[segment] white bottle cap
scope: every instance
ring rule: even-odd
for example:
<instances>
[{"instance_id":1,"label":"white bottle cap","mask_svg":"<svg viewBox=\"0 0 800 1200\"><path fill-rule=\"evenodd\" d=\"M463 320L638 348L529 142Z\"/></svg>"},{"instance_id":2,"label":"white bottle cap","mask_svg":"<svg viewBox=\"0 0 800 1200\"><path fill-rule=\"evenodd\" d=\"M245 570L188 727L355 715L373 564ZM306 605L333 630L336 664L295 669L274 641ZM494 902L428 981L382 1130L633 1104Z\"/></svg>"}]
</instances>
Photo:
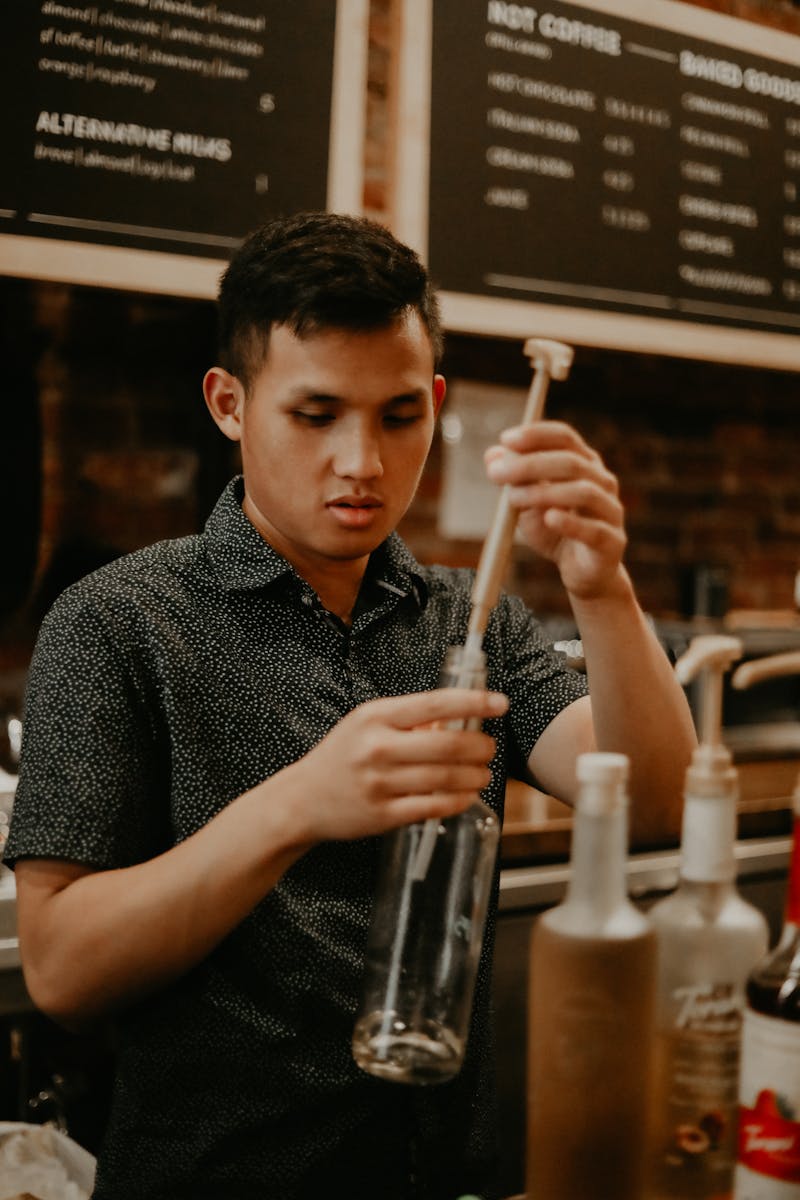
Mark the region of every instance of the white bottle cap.
<instances>
[{"instance_id":1,"label":"white bottle cap","mask_svg":"<svg viewBox=\"0 0 800 1200\"><path fill-rule=\"evenodd\" d=\"M604 752L592 752L579 755L576 765L576 776L579 786L577 806L582 812L596 816L603 816L624 810L627 805L626 785L629 772L629 758L624 754Z\"/></svg>"},{"instance_id":2,"label":"white bottle cap","mask_svg":"<svg viewBox=\"0 0 800 1200\"><path fill-rule=\"evenodd\" d=\"M626 754L606 752L587 752L578 756L576 766L576 775L578 782L617 784L625 784L628 778L629 770L629 760Z\"/></svg>"}]
</instances>

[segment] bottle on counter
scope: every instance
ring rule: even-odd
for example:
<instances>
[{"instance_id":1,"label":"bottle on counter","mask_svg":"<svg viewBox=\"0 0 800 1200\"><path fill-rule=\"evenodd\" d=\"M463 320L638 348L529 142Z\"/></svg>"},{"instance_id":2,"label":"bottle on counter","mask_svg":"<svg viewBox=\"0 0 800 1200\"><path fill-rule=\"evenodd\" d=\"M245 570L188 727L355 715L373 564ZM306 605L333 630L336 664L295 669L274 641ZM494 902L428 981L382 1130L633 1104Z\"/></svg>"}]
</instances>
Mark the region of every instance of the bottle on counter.
<instances>
[{"instance_id":1,"label":"bottle on counter","mask_svg":"<svg viewBox=\"0 0 800 1200\"><path fill-rule=\"evenodd\" d=\"M729 752L721 741L723 673L742 655L742 644L737 638L710 635L695 638L674 669L682 685L697 678L700 688L699 743L686 776L682 829L680 880L675 892L654 905L649 914L656 931L658 947L658 981L651 1151L648 1170L648 1200L710 1200L730 1194L736 1158L739 1062L746 976L768 947L768 926L762 914L740 896L736 888L735 846L737 823L738 778Z\"/></svg>"},{"instance_id":2,"label":"bottle on counter","mask_svg":"<svg viewBox=\"0 0 800 1200\"><path fill-rule=\"evenodd\" d=\"M628 818L627 781L629 760L622 754L592 753L577 758L578 793L573 820L570 881L564 902L537 918L531 941L529 999L526 1200L642 1200L655 1003L656 942L651 923L626 897L626 873Z\"/></svg>"},{"instance_id":3,"label":"bottle on counter","mask_svg":"<svg viewBox=\"0 0 800 1200\"><path fill-rule=\"evenodd\" d=\"M800 777L793 796L793 842L783 928L777 946L755 966L747 982L739 1095L739 1143L734 1189L734 1200L800 1200ZM734 673L733 686L744 687L767 678L800 672L800 652L747 662Z\"/></svg>"},{"instance_id":4,"label":"bottle on counter","mask_svg":"<svg viewBox=\"0 0 800 1200\"><path fill-rule=\"evenodd\" d=\"M481 801L454 817L408 825L386 835L367 946L363 994L352 1043L354 1060L364 1071L385 1079L412 1084L441 1082L455 1075L462 1065L472 1010L472 1002L501 828L498 816ZM485 688L485 654L474 647L453 646L447 651L439 686Z\"/></svg>"}]
</instances>

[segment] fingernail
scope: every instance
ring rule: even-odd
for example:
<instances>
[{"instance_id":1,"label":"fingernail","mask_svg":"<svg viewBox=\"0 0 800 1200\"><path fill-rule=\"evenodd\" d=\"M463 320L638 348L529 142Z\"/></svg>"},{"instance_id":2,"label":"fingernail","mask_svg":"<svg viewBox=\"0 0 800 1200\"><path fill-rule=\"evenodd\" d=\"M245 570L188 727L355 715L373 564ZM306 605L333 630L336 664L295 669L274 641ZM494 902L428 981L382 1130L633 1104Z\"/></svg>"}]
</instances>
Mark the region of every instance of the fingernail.
<instances>
[{"instance_id":1,"label":"fingernail","mask_svg":"<svg viewBox=\"0 0 800 1200\"><path fill-rule=\"evenodd\" d=\"M509 705L509 701L507 696L501 693L489 693L489 707L492 712L499 715L507 711Z\"/></svg>"},{"instance_id":2,"label":"fingernail","mask_svg":"<svg viewBox=\"0 0 800 1200\"><path fill-rule=\"evenodd\" d=\"M503 444L515 444L520 438L524 431L524 427L520 426L516 426L505 430L500 434L500 439Z\"/></svg>"},{"instance_id":3,"label":"fingernail","mask_svg":"<svg viewBox=\"0 0 800 1200\"><path fill-rule=\"evenodd\" d=\"M487 473L491 479L495 479L502 478L507 468L509 461L509 456L505 454L499 454L489 460L486 465Z\"/></svg>"}]
</instances>

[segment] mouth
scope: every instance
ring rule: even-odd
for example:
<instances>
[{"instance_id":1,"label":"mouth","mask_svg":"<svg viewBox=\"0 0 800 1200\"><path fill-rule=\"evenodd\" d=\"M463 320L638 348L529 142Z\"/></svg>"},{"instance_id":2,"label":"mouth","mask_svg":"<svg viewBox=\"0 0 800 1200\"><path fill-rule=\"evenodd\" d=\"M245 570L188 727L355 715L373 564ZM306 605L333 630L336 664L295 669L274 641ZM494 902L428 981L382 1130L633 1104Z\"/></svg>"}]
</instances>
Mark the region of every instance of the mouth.
<instances>
[{"instance_id":1,"label":"mouth","mask_svg":"<svg viewBox=\"0 0 800 1200\"><path fill-rule=\"evenodd\" d=\"M375 496L343 496L328 502L326 507L340 525L346 528L355 529L364 528L371 525L383 507L382 502Z\"/></svg>"}]
</instances>

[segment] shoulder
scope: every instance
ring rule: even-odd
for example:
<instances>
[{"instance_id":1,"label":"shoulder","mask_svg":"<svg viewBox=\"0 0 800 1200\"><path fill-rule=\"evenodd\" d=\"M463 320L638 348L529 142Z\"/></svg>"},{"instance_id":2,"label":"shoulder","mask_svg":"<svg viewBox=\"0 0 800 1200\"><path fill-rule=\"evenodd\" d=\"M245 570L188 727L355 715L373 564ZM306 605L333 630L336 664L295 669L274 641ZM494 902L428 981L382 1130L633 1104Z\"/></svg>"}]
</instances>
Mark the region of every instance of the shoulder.
<instances>
[{"instance_id":1,"label":"shoulder","mask_svg":"<svg viewBox=\"0 0 800 1200\"><path fill-rule=\"evenodd\" d=\"M117 558L85 576L64 590L53 605L45 620L49 621L67 618L76 612L89 608L100 610L118 603L127 596L140 596L143 600L148 596L166 595L172 590L198 585L206 575L202 538L199 534L156 543Z\"/></svg>"},{"instance_id":2,"label":"shoulder","mask_svg":"<svg viewBox=\"0 0 800 1200\"><path fill-rule=\"evenodd\" d=\"M71 645L78 642L100 653L105 645L110 653L119 654L135 629L165 619L171 611L185 610L192 597L202 591L208 577L201 536L194 535L151 545L111 561L68 587L59 595L41 623L37 644L36 658L59 656Z\"/></svg>"}]
</instances>

